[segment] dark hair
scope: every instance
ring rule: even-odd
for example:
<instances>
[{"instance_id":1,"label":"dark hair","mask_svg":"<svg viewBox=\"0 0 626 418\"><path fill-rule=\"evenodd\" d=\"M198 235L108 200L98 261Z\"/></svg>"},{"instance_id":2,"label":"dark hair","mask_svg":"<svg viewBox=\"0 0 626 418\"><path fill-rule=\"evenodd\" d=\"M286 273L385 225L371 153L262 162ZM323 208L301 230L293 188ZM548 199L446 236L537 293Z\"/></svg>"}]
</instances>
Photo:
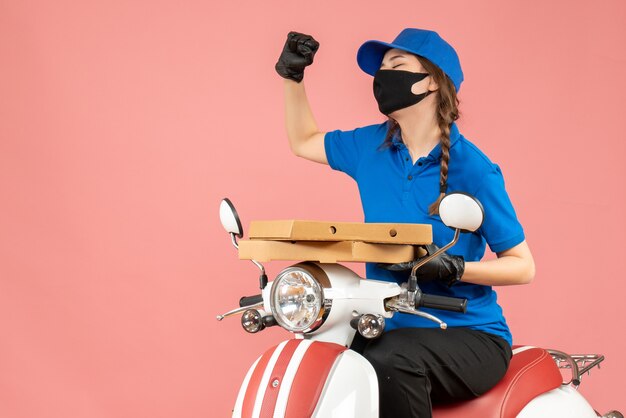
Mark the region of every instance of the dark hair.
<instances>
[{"instance_id":1,"label":"dark hair","mask_svg":"<svg viewBox=\"0 0 626 418\"><path fill-rule=\"evenodd\" d=\"M458 109L459 101L456 94L456 90L452 81L440 68L429 60L420 56L416 56L424 68L433 78L439 87L436 95L437 105L437 121L442 134L441 139L441 149L442 153L440 175L440 193L436 201L429 206L429 215L438 214L438 206L446 191L449 159L450 137L450 128L452 123L459 118L460 114ZM391 145L393 137L400 134L400 125L393 118L388 118L388 130L384 141L378 149L385 149Z\"/></svg>"}]
</instances>

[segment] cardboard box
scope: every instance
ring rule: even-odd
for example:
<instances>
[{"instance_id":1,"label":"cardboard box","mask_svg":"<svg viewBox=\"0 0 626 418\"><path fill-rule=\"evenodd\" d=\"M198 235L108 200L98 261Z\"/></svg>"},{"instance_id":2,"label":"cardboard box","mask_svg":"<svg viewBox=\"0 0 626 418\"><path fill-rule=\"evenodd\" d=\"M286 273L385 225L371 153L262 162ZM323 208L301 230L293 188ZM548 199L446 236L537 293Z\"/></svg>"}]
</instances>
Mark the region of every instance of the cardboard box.
<instances>
[{"instance_id":1,"label":"cardboard box","mask_svg":"<svg viewBox=\"0 0 626 418\"><path fill-rule=\"evenodd\" d=\"M413 260L418 256L422 256L426 254L422 248L406 245L369 243L358 241L317 242L313 241L265 241L257 239L253 240L239 240L239 259L252 259L261 262L277 260L316 261L324 263L347 262L370 262L393 263L405 262Z\"/></svg>"},{"instance_id":2,"label":"cardboard box","mask_svg":"<svg viewBox=\"0 0 626 418\"><path fill-rule=\"evenodd\" d=\"M249 231L249 239L254 240L314 241L358 241L374 243L419 245L432 243L432 226L428 224L367 223L290 220L274 220L270 221L251 221Z\"/></svg>"}]
</instances>

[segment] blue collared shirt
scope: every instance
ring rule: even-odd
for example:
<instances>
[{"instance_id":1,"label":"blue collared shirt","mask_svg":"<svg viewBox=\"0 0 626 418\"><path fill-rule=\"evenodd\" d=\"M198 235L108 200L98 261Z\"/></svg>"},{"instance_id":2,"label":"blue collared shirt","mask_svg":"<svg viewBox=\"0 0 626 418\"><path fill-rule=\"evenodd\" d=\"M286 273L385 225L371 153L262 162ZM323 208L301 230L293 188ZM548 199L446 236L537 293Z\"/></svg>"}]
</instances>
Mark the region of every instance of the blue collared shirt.
<instances>
[{"instance_id":1,"label":"blue collared shirt","mask_svg":"<svg viewBox=\"0 0 626 418\"><path fill-rule=\"evenodd\" d=\"M324 141L328 163L333 169L345 172L357 182L364 214L364 222L407 223L427 223L432 225L434 243L440 248L453 239L454 231L444 225L438 215L428 215L428 207L438 198L440 173L441 145L434 147L428 156L419 158L414 164L406 146L398 137L393 138L391 147L379 149L387 133L387 122L345 131L337 130L326 133ZM482 203L486 216L481 227L473 233L462 233L456 245L448 250L448 254L461 255L467 261L479 261L483 256L487 245L496 253L509 249L525 240L524 232L507 193L502 173L498 165L494 163L472 143L459 133L457 125L452 123L450 135L450 151L447 192L462 191L473 195ZM420 284L421 289L426 293L464 298L468 299L467 314L420 308L439 317L450 326L464 326L497 335L512 343L511 334L492 287L464 282L458 283L449 288L437 282ZM387 321L387 330L404 327L437 327L435 323L420 317L404 314L395 314L393 319ZM366 274L367 278L402 283L407 280L409 272L392 272L376 267L376 263L366 263Z\"/></svg>"}]
</instances>

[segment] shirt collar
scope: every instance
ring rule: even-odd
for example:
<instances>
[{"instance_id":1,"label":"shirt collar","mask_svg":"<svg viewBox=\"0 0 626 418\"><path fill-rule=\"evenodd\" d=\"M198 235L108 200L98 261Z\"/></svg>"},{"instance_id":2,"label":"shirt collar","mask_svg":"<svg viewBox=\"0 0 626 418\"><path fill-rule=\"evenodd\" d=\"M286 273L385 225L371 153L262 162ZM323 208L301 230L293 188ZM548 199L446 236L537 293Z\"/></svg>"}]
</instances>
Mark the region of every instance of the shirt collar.
<instances>
[{"instance_id":1,"label":"shirt collar","mask_svg":"<svg viewBox=\"0 0 626 418\"><path fill-rule=\"evenodd\" d=\"M452 148L459 137L460 133L455 121L450 126L450 148ZM431 159L438 160L441 156L441 143L439 143L430 151L428 158L433 158ZM394 135L392 139L392 144L397 148L401 149L406 147L402 140L397 136L399 135Z\"/></svg>"}]
</instances>

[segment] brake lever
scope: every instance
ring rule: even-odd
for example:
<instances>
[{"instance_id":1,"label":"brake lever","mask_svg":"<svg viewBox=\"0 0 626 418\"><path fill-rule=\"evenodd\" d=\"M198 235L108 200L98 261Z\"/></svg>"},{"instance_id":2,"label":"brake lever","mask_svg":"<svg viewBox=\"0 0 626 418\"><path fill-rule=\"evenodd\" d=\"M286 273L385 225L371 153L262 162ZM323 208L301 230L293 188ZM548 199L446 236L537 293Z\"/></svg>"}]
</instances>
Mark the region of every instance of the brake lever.
<instances>
[{"instance_id":1,"label":"brake lever","mask_svg":"<svg viewBox=\"0 0 626 418\"><path fill-rule=\"evenodd\" d=\"M263 302L261 300L261 302L251 305L241 307L227 312L222 315L217 315L216 320L221 321L225 318L234 315L238 314L242 314L244 312L249 309L258 307L263 306Z\"/></svg>"},{"instance_id":2,"label":"brake lever","mask_svg":"<svg viewBox=\"0 0 626 418\"><path fill-rule=\"evenodd\" d=\"M408 292L404 284L403 283L401 293L397 297L387 300L385 303L386 308L392 311L410 314L419 316L432 321L438 324L441 329L447 329L447 324L435 316L431 314L417 310L415 307L410 305L407 300Z\"/></svg>"}]
</instances>

